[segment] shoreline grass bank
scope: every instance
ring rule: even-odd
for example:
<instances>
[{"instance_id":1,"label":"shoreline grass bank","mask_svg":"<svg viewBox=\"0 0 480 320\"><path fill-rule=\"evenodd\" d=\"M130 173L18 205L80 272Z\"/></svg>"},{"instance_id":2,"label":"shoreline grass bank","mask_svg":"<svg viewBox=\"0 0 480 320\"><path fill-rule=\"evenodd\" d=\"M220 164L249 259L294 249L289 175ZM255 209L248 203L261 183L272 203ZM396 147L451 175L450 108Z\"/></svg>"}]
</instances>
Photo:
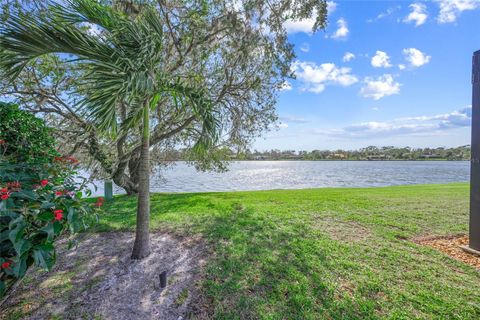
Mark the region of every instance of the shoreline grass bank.
<instances>
[{"instance_id":1,"label":"shoreline grass bank","mask_svg":"<svg viewBox=\"0 0 480 320\"><path fill-rule=\"evenodd\" d=\"M212 303L214 319L248 319L252 318L273 319L351 319L412 318L475 319L480 317L480 272L433 249L415 244L411 239L422 236L466 233L468 229L468 183L370 188L350 188L200 193L152 194L152 228L156 230L173 230L177 233L187 235L199 234L211 244L213 252L206 267L202 288ZM135 198L122 196L108 206L97 231L133 230L135 218Z\"/></svg>"},{"instance_id":2,"label":"shoreline grass bank","mask_svg":"<svg viewBox=\"0 0 480 320\"><path fill-rule=\"evenodd\" d=\"M347 188L195 193L151 194L151 225L153 230L193 238L201 237L207 245L209 254L205 254L206 263L198 287L208 305L210 319L480 319L480 271L431 248L413 242L417 237L467 234L469 185L465 183L437 185L420 185L372 188ZM107 203L100 223L93 232L133 231L135 224L136 198L127 196L117 196L113 202Z\"/></svg>"}]
</instances>

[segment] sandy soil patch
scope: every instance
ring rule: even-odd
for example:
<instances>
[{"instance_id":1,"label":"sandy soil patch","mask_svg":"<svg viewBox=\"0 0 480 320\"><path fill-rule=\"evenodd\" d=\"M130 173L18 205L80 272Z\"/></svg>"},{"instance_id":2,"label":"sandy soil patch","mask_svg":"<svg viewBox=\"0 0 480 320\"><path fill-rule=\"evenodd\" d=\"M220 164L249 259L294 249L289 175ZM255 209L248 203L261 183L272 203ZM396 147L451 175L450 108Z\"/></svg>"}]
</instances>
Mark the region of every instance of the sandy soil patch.
<instances>
[{"instance_id":1,"label":"sandy soil patch","mask_svg":"<svg viewBox=\"0 0 480 320\"><path fill-rule=\"evenodd\" d=\"M445 253L451 257L455 259L476 267L478 269L480 269L480 257L476 255L469 253L465 251L460 248L461 245L468 246L469 240L468 235L452 235L454 236L432 237L426 237L422 238L414 239L414 242L434 248Z\"/></svg>"},{"instance_id":2,"label":"sandy soil patch","mask_svg":"<svg viewBox=\"0 0 480 320\"><path fill-rule=\"evenodd\" d=\"M134 237L133 233L113 233L81 234L77 249L66 250L66 241L60 241L57 264L52 272L47 273L36 270L31 270L12 296L4 303L1 318L44 319L54 318L65 319L155 319L176 320L189 318L192 312L192 304L198 304L199 294L196 284L206 257L205 247L200 239L181 238L168 234L155 233L151 234L152 255L140 261L131 260L130 255ZM166 288L160 288L159 274L163 271L168 271L168 284Z\"/></svg>"}]
</instances>

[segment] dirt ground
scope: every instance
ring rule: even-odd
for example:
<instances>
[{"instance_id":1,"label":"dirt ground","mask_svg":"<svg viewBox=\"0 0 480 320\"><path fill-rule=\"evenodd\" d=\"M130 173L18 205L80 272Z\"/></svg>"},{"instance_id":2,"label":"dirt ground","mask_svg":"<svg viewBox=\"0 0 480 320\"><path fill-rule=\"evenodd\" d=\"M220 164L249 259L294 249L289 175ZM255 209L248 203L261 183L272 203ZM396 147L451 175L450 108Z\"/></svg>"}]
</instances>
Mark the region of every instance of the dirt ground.
<instances>
[{"instance_id":1,"label":"dirt ground","mask_svg":"<svg viewBox=\"0 0 480 320\"><path fill-rule=\"evenodd\" d=\"M206 253L205 247L200 239L181 238L168 234L153 233L151 237L152 255L140 261L131 260L130 255L134 237L133 233L113 233L84 234L80 236L78 247L67 251L66 240L59 244L58 260L54 270L49 273L38 270L31 270L2 307L1 319L159 319L170 320L189 319L192 314L192 306L201 304L197 282L200 276ZM159 276L162 271L168 271L168 285L163 290L160 286Z\"/></svg>"},{"instance_id":2,"label":"dirt ground","mask_svg":"<svg viewBox=\"0 0 480 320\"><path fill-rule=\"evenodd\" d=\"M469 240L468 235L452 235L454 236L438 237L430 237L415 239L415 242L424 245L432 247L447 254L448 255L453 258L473 266L480 270L480 256L475 255L467 252L460 248L460 246L468 246Z\"/></svg>"}]
</instances>

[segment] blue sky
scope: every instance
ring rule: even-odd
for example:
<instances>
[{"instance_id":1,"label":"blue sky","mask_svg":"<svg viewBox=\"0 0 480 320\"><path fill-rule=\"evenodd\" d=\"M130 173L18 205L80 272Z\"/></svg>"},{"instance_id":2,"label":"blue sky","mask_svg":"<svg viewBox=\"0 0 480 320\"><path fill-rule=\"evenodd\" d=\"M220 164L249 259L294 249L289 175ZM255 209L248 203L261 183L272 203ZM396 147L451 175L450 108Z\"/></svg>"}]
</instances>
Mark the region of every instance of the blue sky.
<instances>
[{"instance_id":1,"label":"blue sky","mask_svg":"<svg viewBox=\"0 0 480 320\"><path fill-rule=\"evenodd\" d=\"M480 0L418 1L337 1L330 2L329 25L326 30L311 34L312 21L292 21L286 24L290 40L295 46L297 58L293 65L297 79L288 81L280 95L278 110L280 121L279 129L268 133L254 143L253 147L260 150L279 149L311 150L316 149L355 149L371 145L383 146L387 145L420 147L457 146L470 144L471 97L471 57L474 51L480 50Z\"/></svg>"}]
</instances>

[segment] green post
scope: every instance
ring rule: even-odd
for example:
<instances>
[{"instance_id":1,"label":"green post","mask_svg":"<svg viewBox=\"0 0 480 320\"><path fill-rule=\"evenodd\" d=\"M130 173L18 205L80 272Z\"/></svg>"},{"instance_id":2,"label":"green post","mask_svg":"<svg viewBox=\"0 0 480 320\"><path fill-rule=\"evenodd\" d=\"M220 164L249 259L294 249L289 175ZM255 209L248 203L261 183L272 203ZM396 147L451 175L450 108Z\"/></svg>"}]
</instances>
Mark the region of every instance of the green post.
<instances>
[{"instance_id":1,"label":"green post","mask_svg":"<svg viewBox=\"0 0 480 320\"><path fill-rule=\"evenodd\" d=\"M111 180L106 180L104 183L104 196L105 200L112 200L113 198L113 184Z\"/></svg>"}]
</instances>

